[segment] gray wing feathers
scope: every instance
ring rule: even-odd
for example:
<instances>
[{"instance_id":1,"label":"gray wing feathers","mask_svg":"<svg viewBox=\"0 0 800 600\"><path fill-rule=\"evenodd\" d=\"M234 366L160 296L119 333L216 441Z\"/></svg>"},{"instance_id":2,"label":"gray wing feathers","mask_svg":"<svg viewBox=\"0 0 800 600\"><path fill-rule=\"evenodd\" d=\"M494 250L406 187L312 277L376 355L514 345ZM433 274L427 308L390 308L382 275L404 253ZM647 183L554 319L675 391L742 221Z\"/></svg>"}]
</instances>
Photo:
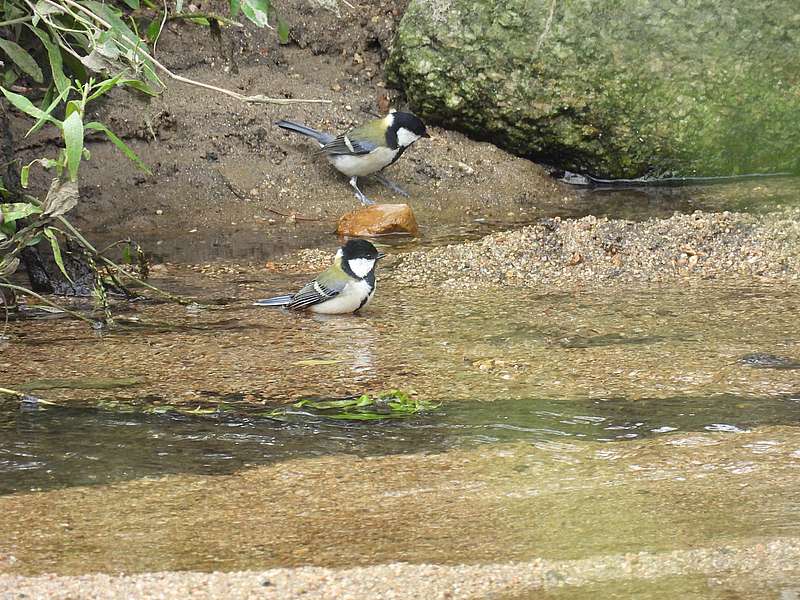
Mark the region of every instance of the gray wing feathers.
<instances>
[{"instance_id":1,"label":"gray wing feathers","mask_svg":"<svg viewBox=\"0 0 800 600\"><path fill-rule=\"evenodd\" d=\"M261 299L254 302L254 305L259 306L285 306L289 304L292 300L292 296L288 295L284 295L265 299Z\"/></svg>"},{"instance_id":2,"label":"gray wing feathers","mask_svg":"<svg viewBox=\"0 0 800 600\"><path fill-rule=\"evenodd\" d=\"M309 307L331 299L339 295L346 285L347 281L322 284L319 280L314 280L305 286L292 297L290 302L287 306L291 309L301 309Z\"/></svg>"},{"instance_id":3,"label":"gray wing feathers","mask_svg":"<svg viewBox=\"0 0 800 600\"><path fill-rule=\"evenodd\" d=\"M348 138L347 135L341 135L326 143L320 148L320 152L329 155L354 155L367 154L377 148L379 145L366 141L354 141Z\"/></svg>"},{"instance_id":4,"label":"gray wing feathers","mask_svg":"<svg viewBox=\"0 0 800 600\"><path fill-rule=\"evenodd\" d=\"M354 155L367 154L379 146L374 143L363 140L359 141L354 141L349 138L347 134L336 136L316 130L303 124L287 120L279 120L274 123L279 127L315 139L320 145L320 152L327 155Z\"/></svg>"}]
</instances>

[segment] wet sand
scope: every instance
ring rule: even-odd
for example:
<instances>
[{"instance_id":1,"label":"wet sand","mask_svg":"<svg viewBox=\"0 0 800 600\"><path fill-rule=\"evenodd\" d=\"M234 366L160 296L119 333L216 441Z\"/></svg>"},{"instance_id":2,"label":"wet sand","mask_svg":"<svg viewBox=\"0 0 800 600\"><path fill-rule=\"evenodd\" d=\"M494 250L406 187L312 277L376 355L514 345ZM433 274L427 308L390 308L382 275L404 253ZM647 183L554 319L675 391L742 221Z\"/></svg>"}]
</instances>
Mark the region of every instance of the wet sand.
<instances>
[{"instance_id":1,"label":"wet sand","mask_svg":"<svg viewBox=\"0 0 800 600\"><path fill-rule=\"evenodd\" d=\"M167 572L128 576L90 575L71 577L46 576L27 578L0 575L0 591L5 598L44 597L54 599L93 598L122 599L137 598L248 599L252 598L277 599L361 600L365 598L397 599L428 598L438 599L533 598L699 598L724 597L730 587L757 597L764 593L795 593L800 583L800 575L794 570L800 561L800 538L785 538L770 542L703 548L665 553L643 553L604 556L586 560L560 561L538 560L527 562L480 565L417 565L398 563L338 570L312 567L246 572L219 573ZM635 596L622 594L631 593L633 585L636 589Z\"/></svg>"}]
</instances>

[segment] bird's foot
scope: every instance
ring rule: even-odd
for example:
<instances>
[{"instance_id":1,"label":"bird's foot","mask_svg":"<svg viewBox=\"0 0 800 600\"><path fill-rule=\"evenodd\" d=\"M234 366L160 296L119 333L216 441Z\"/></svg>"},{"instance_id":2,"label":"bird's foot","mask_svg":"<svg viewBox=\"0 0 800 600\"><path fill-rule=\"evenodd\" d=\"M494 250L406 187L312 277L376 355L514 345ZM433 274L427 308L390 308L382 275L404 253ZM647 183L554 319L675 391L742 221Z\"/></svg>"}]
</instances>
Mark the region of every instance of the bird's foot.
<instances>
[{"instance_id":1,"label":"bird's foot","mask_svg":"<svg viewBox=\"0 0 800 600\"><path fill-rule=\"evenodd\" d=\"M362 205L367 206L376 204L376 202L367 197L357 186L357 177L352 177L349 182L353 188L355 192L356 197L361 201Z\"/></svg>"},{"instance_id":2,"label":"bird's foot","mask_svg":"<svg viewBox=\"0 0 800 600\"><path fill-rule=\"evenodd\" d=\"M404 197L409 197L409 193L402 188L398 185L390 180L380 173L375 173L374 176L378 181L391 190L400 195Z\"/></svg>"}]
</instances>

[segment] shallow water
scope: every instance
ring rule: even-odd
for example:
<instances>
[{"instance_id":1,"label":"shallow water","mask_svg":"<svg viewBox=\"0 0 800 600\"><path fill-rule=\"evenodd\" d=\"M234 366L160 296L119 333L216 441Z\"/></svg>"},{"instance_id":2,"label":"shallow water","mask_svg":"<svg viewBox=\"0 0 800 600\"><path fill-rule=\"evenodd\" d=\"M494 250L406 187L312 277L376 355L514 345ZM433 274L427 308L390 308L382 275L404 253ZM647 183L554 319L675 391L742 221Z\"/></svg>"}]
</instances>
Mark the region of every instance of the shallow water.
<instances>
[{"instance_id":1,"label":"shallow water","mask_svg":"<svg viewBox=\"0 0 800 600\"><path fill-rule=\"evenodd\" d=\"M603 443L581 441L496 444L434 452L368 456L349 452L248 466L230 474L160 474L107 484L9 494L0 497L0 544L13 559L6 570L23 573L134 572L160 570L236 570L308 564L337 567L393 562L475 563L546 559L580 559L646 550L653 552L800 537L800 495L796 483L800 438L793 428L762 428L755 432L681 434L639 441Z\"/></svg>"},{"instance_id":2,"label":"shallow water","mask_svg":"<svg viewBox=\"0 0 800 600\"><path fill-rule=\"evenodd\" d=\"M28 385L29 393L60 405L27 411L7 400L1 419L0 547L10 548L6 570L23 573L132 572L169 569L232 570L309 564L340 566L398 561L447 563L590 557L623 552L675 549L800 535L800 369L785 368L800 360L800 293L784 284L696 282L688 285L508 295L504 290L464 291L456 304L444 305L427 289L401 290L386 276L374 305L360 317L318 318L250 307L248 300L302 279L239 265L201 274L177 267L162 274L162 285L228 301L205 308L145 303L128 305L120 328L100 333L68 319L10 323L1 355L9 387ZM394 387L442 404L427 414L401 421L345 424L293 409L288 424L256 415L305 396L341 396ZM140 414L169 408L221 410L219 415Z\"/></svg>"},{"instance_id":3,"label":"shallow water","mask_svg":"<svg viewBox=\"0 0 800 600\"><path fill-rule=\"evenodd\" d=\"M507 200L496 205L476 206L430 207L421 199L411 200L421 231L420 237L395 236L389 240L398 249L410 249L477 239L494 232L512 229L532 224L545 217L580 218L588 215L637 221L653 218L664 218L679 213L723 211L762 213L781 207L800 206L800 177L780 177L701 186L618 188L575 188L575 196L537 198L535 204L526 200ZM134 236L155 262L199 263L213 260L260 261L272 260L302 248L335 248L339 241L330 233L336 229L335 219L319 222L305 222L300 225L282 226L283 217L273 215L278 223L269 226L263 217L252 223L237 222L225 228L199 231L195 229L143 232ZM92 235L99 247L118 240L99 230Z\"/></svg>"},{"instance_id":4,"label":"shallow water","mask_svg":"<svg viewBox=\"0 0 800 600\"><path fill-rule=\"evenodd\" d=\"M441 302L435 290L401 288L388 277L381 281L375 301L361 317L313 317L250 306L252 299L296 287L308 277L266 273L244 266L239 273L201 274L176 270L175 279L163 278L159 283L171 289L200 290L200 301L228 296L228 305L186 308L167 304L134 304L127 306L117 329L98 333L77 321L29 321L9 326L2 359L10 368L6 382L10 387L55 377L82 381L124 378L139 382L109 393L69 388L48 390L42 396L49 399L135 401L142 398L168 405L216 402L228 396L269 404L292 401L306 396L337 397L395 388L411 391L430 401L525 399L530 398L584 400L729 396L761 398L790 395L800 390L800 369L763 367L770 362L747 360L760 352L786 364L800 361L800 344L795 315L800 313L800 290L783 283L728 283L688 282L682 286L649 286L547 293L524 289L510 295L504 290L458 291L458 303ZM322 364L305 364L308 359L322 360Z\"/></svg>"},{"instance_id":5,"label":"shallow water","mask_svg":"<svg viewBox=\"0 0 800 600\"><path fill-rule=\"evenodd\" d=\"M36 573L135 572L170 569L231 570L300 565L348 566L400 561L447 563L586 558L641 551L665 551L800 536L800 327L800 287L767 281L721 282L687 281L671 285L564 290L479 290L405 289L391 279L391 258L382 268L377 299L362 316L319 318L251 307L252 299L294 288L309 275L268 272L258 264L272 255L244 242L230 253L249 252L256 264L218 262L200 267L172 265L160 271L154 283L199 300L189 307L153 302L119 304L119 327L101 332L67 319L11 322L0 340L1 382L56 405L3 399L0 408L0 572ZM730 590L792 591L797 578L753 580L736 573L718 581L668 578L645 583L635 581L550 591L529 597L728 597ZM342 397L396 388L441 405L410 419L352 424L286 406L302 397ZM628 208L627 191L606 204L610 216L620 216ZM457 223L427 244L473 235ZM723 197L710 188L698 196L712 208ZM421 242L389 240L392 253L402 252ZM511 220L477 223L479 229L512 226ZM265 416L283 406L286 422ZM586 193L587 211L601 192ZM641 214L660 214L658 202Z\"/></svg>"},{"instance_id":6,"label":"shallow water","mask_svg":"<svg viewBox=\"0 0 800 600\"><path fill-rule=\"evenodd\" d=\"M101 484L173 473L218 475L233 473L240 469L287 460L341 454L376 456L418 453L522 441L541 446L603 441L614 442L693 432L724 432L735 434L766 425L800 425L800 394L795 397L748 398L722 395L708 398L683 397L630 401L621 398L590 401L534 399L452 403L405 420L362 423L342 422L299 409L289 410L287 423L248 414L248 410L240 406L235 414L196 416L173 414L120 413L109 408L30 407L18 409L10 402L0 414L0 494L82 485Z\"/></svg>"}]
</instances>

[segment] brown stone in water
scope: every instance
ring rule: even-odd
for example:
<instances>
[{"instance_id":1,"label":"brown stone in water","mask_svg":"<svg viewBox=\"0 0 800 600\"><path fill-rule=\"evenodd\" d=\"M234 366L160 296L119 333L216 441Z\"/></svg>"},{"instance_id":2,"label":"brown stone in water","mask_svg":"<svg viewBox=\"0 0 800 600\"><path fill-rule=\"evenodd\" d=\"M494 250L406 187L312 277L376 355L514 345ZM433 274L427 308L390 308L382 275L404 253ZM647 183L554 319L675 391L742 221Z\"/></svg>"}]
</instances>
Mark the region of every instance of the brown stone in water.
<instances>
[{"instance_id":1,"label":"brown stone in water","mask_svg":"<svg viewBox=\"0 0 800 600\"><path fill-rule=\"evenodd\" d=\"M406 204L376 204L357 209L342 216L338 221L337 234L350 237L373 236L388 234L407 234L416 235L418 231L418 226L411 207Z\"/></svg>"}]
</instances>

